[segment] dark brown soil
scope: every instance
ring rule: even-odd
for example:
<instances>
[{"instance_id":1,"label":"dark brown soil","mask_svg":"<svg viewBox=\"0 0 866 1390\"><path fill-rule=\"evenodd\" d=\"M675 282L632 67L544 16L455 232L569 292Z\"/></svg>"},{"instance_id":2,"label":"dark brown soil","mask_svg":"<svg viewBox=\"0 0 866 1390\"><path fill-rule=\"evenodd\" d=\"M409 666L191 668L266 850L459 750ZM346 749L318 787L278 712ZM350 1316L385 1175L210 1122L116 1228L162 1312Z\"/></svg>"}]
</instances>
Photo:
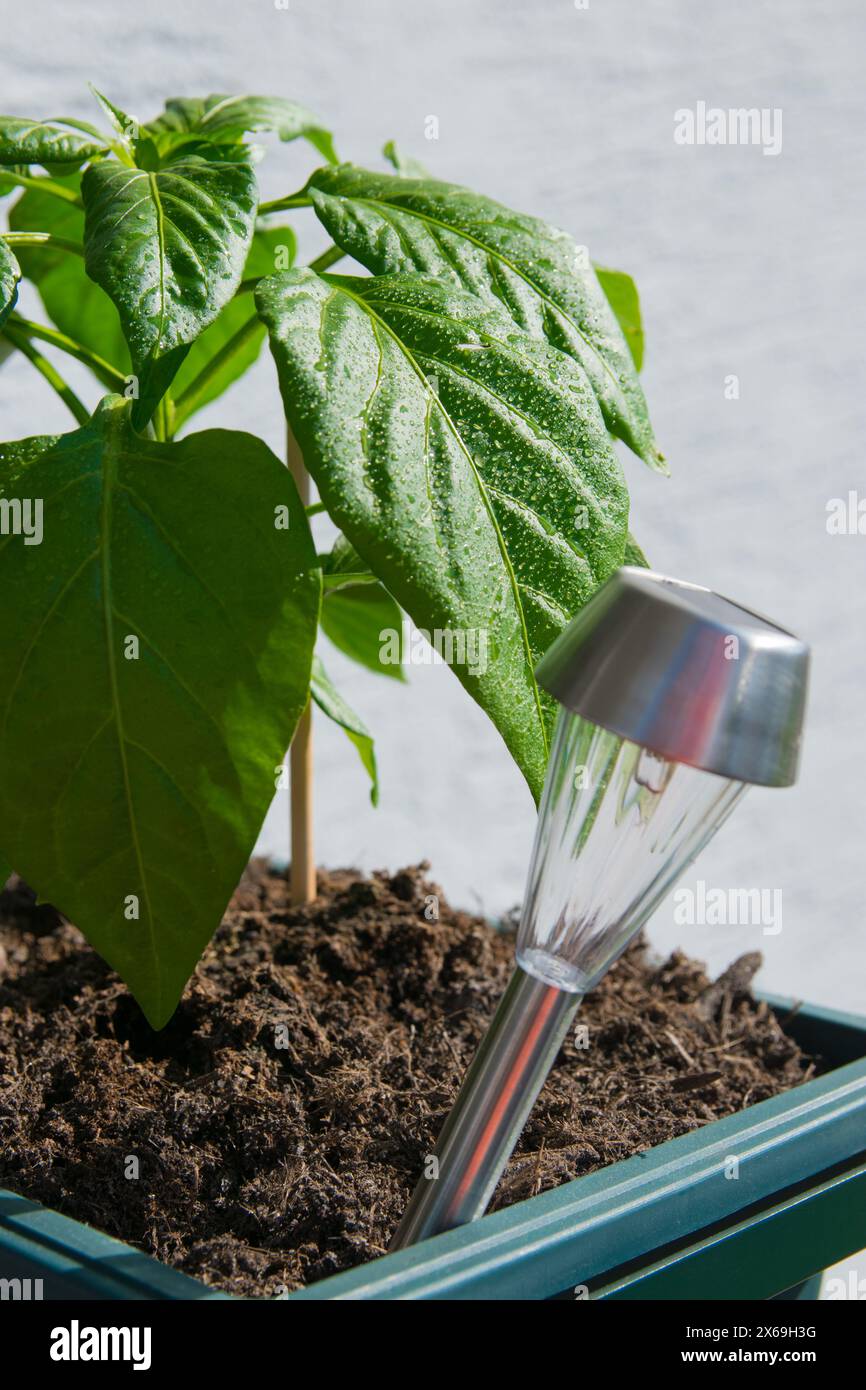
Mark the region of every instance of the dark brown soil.
<instances>
[{"instance_id":1,"label":"dark brown soil","mask_svg":"<svg viewBox=\"0 0 866 1390\"><path fill-rule=\"evenodd\" d=\"M451 909L420 867L367 879L347 871L320 875L321 896L312 910L288 908L284 880L253 863L168 1028L154 1035L122 985L72 928L15 880L0 900L0 1183L101 1228L222 1289L258 1298L319 1279L383 1253L512 966L513 943L479 919ZM813 1073L814 1065L782 1031L771 1012L747 993L759 957L745 957L714 986L699 964L678 953L656 966L637 943L586 1001L577 1020L589 1027L589 1048L567 1041L494 1201L508 1204L635 1153L795 1085ZM124 1176L130 1154L139 1158L139 1178ZM435 896L441 920L425 919Z\"/></svg>"}]
</instances>

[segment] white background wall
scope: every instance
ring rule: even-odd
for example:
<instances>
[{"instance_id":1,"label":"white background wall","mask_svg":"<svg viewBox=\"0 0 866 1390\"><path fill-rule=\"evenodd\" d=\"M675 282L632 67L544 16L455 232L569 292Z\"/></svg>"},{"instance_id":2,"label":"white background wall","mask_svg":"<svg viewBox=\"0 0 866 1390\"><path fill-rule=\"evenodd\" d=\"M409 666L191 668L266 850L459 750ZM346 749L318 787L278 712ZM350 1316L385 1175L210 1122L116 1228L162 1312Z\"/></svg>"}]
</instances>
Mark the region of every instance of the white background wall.
<instances>
[{"instance_id":1,"label":"white background wall","mask_svg":"<svg viewBox=\"0 0 866 1390\"><path fill-rule=\"evenodd\" d=\"M88 77L139 119L155 114L165 95L244 91L291 95L311 105L334 128L342 157L376 165L382 142L393 137L440 176L465 183L568 228L601 261L631 270L641 287L648 338L645 384L658 435L675 475L666 483L623 456L633 495L633 527L657 568L718 588L787 624L814 644L814 682L802 782L794 792L752 792L693 873L714 885L783 889L783 930L676 926L670 902L657 913L651 935L662 949L679 943L720 970L737 952L759 946L765 953L764 987L853 1010L866 1010L862 922L866 537L828 537L825 503L857 487L865 497L862 350L866 268L862 172L864 43L859 0L818 7L803 0L732 0L712 7L681 0L593 0L581 11L569 0L364 0L290 0L287 12L262 0L141 0L133 6L98 0L1 0L0 108L23 115L93 115ZM383 804L373 812L352 751L331 727L317 727L317 838L322 863L397 866L426 856L451 899L497 913L520 898L535 816L530 798L495 732L446 669L417 669L404 689L328 656L332 673L378 737ZM673 143L673 112L702 100L714 105L782 108L783 147L777 159L751 147L682 148ZM3 438L69 428L65 413L24 361L9 361L0 378ZM283 431L272 366L266 353L252 376L197 419L261 432L279 450ZM267 197L295 190L313 164L301 144L272 151L261 172ZM287 814L284 800L270 814L261 845L284 852ZM308 212L297 216L310 255L325 243ZM724 377L739 375L740 400L724 400ZM439 141L424 140L425 117L439 117Z\"/></svg>"}]
</instances>

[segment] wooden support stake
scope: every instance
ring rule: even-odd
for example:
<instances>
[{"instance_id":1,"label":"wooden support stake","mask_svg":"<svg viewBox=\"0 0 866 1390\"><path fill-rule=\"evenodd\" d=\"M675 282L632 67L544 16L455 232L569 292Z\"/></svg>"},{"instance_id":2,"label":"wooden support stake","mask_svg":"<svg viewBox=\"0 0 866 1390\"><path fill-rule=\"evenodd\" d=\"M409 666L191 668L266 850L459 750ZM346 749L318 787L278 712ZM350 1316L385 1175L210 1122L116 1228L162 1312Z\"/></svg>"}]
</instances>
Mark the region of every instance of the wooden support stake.
<instances>
[{"instance_id":1,"label":"wooden support stake","mask_svg":"<svg viewBox=\"0 0 866 1390\"><path fill-rule=\"evenodd\" d=\"M290 751L290 772L291 856L290 879L291 903L298 905L312 902L316 896L316 872L313 833L313 754L311 705L309 701L296 729ZM303 505L308 507L310 500L310 478L291 430L287 425L287 463L297 487Z\"/></svg>"}]
</instances>

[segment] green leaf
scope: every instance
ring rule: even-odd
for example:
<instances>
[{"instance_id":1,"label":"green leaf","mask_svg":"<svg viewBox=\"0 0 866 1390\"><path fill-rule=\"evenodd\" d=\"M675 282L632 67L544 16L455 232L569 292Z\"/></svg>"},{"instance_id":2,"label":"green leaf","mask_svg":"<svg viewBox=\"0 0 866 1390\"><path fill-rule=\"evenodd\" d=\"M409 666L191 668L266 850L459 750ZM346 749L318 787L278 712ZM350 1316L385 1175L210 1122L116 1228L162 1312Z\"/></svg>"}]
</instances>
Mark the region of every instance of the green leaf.
<instances>
[{"instance_id":1,"label":"green leaf","mask_svg":"<svg viewBox=\"0 0 866 1390\"><path fill-rule=\"evenodd\" d=\"M375 577L353 547L342 533L338 533L330 551L320 557L324 577L332 581L331 587L339 587L339 583L359 582L377 582Z\"/></svg>"},{"instance_id":2,"label":"green leaf","mask_svg":"<svg viewBox=\"0 0 866 1390\"><path fill-rule=\"evenodd\" d=\"M112 150L126 162L130 162L140 169L154 171L159 169L162 161L156 143L146 132L142 135L140 122L112 102L90 82L90 89L118 138L112 142Z\"/></svg>"},{"instance_id":3,"label":"green leaf","mask_svg":"<svg viewBox=\"0 0 866 1390\"><path fill-rule=\"evenodd\" d=\"M633 566L648 568L652 568L648 560L634 537L629 533L627 537L623 560L623 564Z\"/></svg>"},{"instance_id":4,"label":"green leaf","mask_svg":"<svg viewBox=\"0 0 866 1390\"><path fill-rule=\"evenodd\" d=\"M406 679L402 663L384 660L382 653L383 644L392 633L402 633L403 611L343 535L339 533L330 552L319 557L322 568L325 600L320 617L320 626L332 642L347 655L372 671L402 681Z\"/></svg>"},{"instance_id":5,"label":"green leaf","mask_svg":"<svg viewBox=\"0 0 866 1390\"><path fill-rule=\"evenodd\" d=\"M221 142L242 138L245 133L275 132L284 143L300 137L306 138L330 164L338 162L331 135L307 108L289 99L248 95L232 96L214 94L204 98L177 98L166 101L164 113L145 128L158 136L196 135Z\"/></svg>"},{"instance_id":6,"label":"green leaf","mask_svg":"<svg viewBox=\"0 0 866 1390\"><path fill-rule=\"evenodd\" d=\"M287 417L330 516L421 630L444 633L456 674L494 721L537 797L543 781L553 709L542 697L532 674L538 658L599 583L622 562L629 499L592 389L576 361L522 330L506 314L451 284L411 276L353 279L298 270L263 281L256 300L270 333Z\"/></svg>"},{"instance_id":7,"label":"green leaf","mask_svg":"<svg viewBox=\"0 0 866 1390\"><path fill-rule=\"evenodd\" d=\"M0 890L1 892L4 888L13 871L10 865L0 857Z\"/></svg>"},{"instance_id":8,"label":"green leaf","mask_svg":"<svg viewBox=\"0 0 866 1390\"><path fill-rule=\"evenodd\" d=\"M117 309L105 293L88 275L82 258L50 246L19 248L17 254L24 276L36 286L48 317L60 330L96 353L125 375L131 371L131 363ZM84 232L84 210L39 188L28 189L10 210L9 221L11 230L24 231L37 229L83 244ZM64 186L77 193L81 178L76 174L61 180Z\"/></svg>"},{"instance_id":9,"label":"green leaf","mask_svg":"<svg viewBox=\"0 0 866 1390\"><path fill-rule=\"evenodd\" d=\"M413 157L405 154L399 146L392 139L383 146L382 154L401 177L427 179L431 177L425 166Z\"/></svg>"},{"instance_id":10,"label":"green leaf","mask_svg":"<svg viewBox=\"0 0 866 1390\"><path fill-rule=\"evenodd\" d=\"M644 335L638 290L633 278L624 272L596 266L596 273L602 289L616 317L632 356L636 368L640 370L643 364L644 346Z\"/></svg>"},{"instance_id":11,"label":"green leaf","mask_svg":"<svg viewBox=\"0 0 866 1390\"><path fill-rule=\"evenodd\" d=\"M106 144L72 129L66 129L59 123L33 121L11 116L0 116L0 165L78 165L105 152Z\"/></svg>"},{"instance_id":12,"label":"green leaf","mask_svg":"<svg viewBox=\"0 0 866 1390\"><path fill-rule=\"evenodd\" d=\"M149 442L131 430L129 403L109 397L86 426L55 441L38 439L0 446L0 490L6 498L44 499L42 544L27 546L19 534L0 541L0 591L4 616L4 654L0 669L0 844L21 875L80 927L96 950L123 976L155 1028L165 1025L241 874L273 794L276 772L306 701L320 597L320 579L309 529L290 474L259 440L238 432L208 431L174 444Z\"/></svg>"},{"instance_id":13,"label":"green leaf","mask_svg":"<svg viewBox=\"0 0 866 1390\"><path fill-rule=\"evenodd\" d=\"M382 659L384 634L401 633L403 617L401 609L381 583L375 581L371 583L350 583L327 589L320 617L320 625L331 642L346 655L371 671L405 682L403 665Z\"/></svg>"},{"instance_id":14,"label":"green leaf","mask_svg":"<svg viewBox=\"0 0 866 1390\"><path fill-rule=\"evenodd\" d=\"M13 178L8 176L12 174L26 176L29 174L29 166L25 165L15 165L8 169L8 174L5 175L0 171L0 198L20 190L20 184Z\"/></svg>"},{"instance_id":15,"label":"green leaf","mask_svg":"<svg viewBox=\"0 0 866 1390\"><path fill-rule=\"evenodd\" d=\"M3 325L16 304L18 296L18 284L21 278L21 271L17 261L6 241L0 237L0 328Z\"/></svg>"},{"instance_id":16,"label":"green leaf","mask_svg":"<svg viewBox=\"0 0 866 1390\"><path fill-rule=\"evenodd\" d=\"M350 585L375 584L379 582L376 576L345 536L339 533L333 544L331 551L320 555L319 560L323 574L323 583L325 590L329 592ZM326 510L323 503L319 502L317 506L322 512Z\"/></svg>"},{"instance_id":17,"label":"green leaf","mask_svg":"<svg viewBox=\"0 0 866 1390\"><path fill-rule=\"evenodd\" d=\"M378 806L379 790L377 768L373 739L363 722L338 692L329 678L319 657L314 655L310 687L311 698L325 714L342 728L356 748L361 761L371 780L370 798L373 805Z\"/></svg>"},{"instance_id":18,"label":"green leaf","mask_svg":"<svg viewBox=\"0 0 866 1390\"><path fill-rule=\"evenodd\" d=\"M139 122L113 103L96 88L93 84L89 82L90 89L102 111L107 116L111 126L124 143L130 148L138 130Z\"/></svg>"},{"instance_id":19,"label":"green leaf","mask_svg":"<svg viewBox=\"0 0 866 1390\"><path fill-rule=\"evenodd\" d=\"M85 266L90 277L105 290L118 309L141 395L134 415L137 426L146 422L195 338L212 323L234 294L241 278L254 231L257 196L255 175L249 162L235 154L212 162L193 155L150 174L109 160L88 168L81 182L85 211Z\"/></svg>"},{"instance_id":20,"label":"green leaf","mask_svg":"<svg viewBox=\"0 0 866 1390\"><path fill-rule=\"evenodd\" d=\"M320 219L339 246L376 274L415 272L445 278L508 311L518 325L573 357L586 371L610 431L619 436L652 467L666 472L653 438L644 395L627 346L586 254L566 233L463 188L430 179L412 179L343 165L314 172L306 188Z\"/></svg>"},{"instance_id":21,"label":"green leaf","mask_svg":"<svg viewBox=\"0 0 866 1390\"><path fill-rule=\"evenodd\" d=\"M225 305L215 322L196 339L180 368L172 385L172 396L176 399L189 388L206 366L219 354L223 354L218 370L209 376L205 390L197 396L192 408L183 414L184 421L196 411L217 398L252 365L259 355L265 336L265 328L258 320L249 336L242 334L243 326L256 317L251 295L235 296ZM293 229L287 226L259 227L255 232L243 274L243 280L273 274L276 268L288 268L295 262L296 240ZM235 350L227 353L227 344L237 343Z\"/></svg>"}]
</instances>

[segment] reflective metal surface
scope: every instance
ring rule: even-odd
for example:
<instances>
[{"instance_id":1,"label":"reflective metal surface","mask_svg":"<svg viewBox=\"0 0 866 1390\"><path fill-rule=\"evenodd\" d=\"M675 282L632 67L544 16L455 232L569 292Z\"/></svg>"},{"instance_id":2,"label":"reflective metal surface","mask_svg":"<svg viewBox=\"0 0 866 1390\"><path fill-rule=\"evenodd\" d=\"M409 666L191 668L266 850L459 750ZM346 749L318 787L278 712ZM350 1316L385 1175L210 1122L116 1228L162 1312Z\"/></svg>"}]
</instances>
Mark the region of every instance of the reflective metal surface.
<instances>
[{"instance_id":1,"label":"reflective metal surface","mask_svg":"<svg viewBox=\"0 0 866 1390\"><path fill-rule=\"evenodd\" d=\"M482 1216L583 997L563 991L530 976L518 967L473 1061L434 1151L439 1176L421 1177L390 1248L397 1249Z\"/></svg>"},{"instance_id":2,"label":"reflective metal surface","mask_svg":"<svg viewBox=\"0 0 866 1390\"><path fill-rule=\"evenodd\" d=\"M796 780L808 677L809 650L806 644L766 619L702 587L677 581L644 569L623 566L604 585L545 654L536 671L538 683L566 707L598 725L666 757L738 781L781 787Z\"/></svg>"}]
</instances>

